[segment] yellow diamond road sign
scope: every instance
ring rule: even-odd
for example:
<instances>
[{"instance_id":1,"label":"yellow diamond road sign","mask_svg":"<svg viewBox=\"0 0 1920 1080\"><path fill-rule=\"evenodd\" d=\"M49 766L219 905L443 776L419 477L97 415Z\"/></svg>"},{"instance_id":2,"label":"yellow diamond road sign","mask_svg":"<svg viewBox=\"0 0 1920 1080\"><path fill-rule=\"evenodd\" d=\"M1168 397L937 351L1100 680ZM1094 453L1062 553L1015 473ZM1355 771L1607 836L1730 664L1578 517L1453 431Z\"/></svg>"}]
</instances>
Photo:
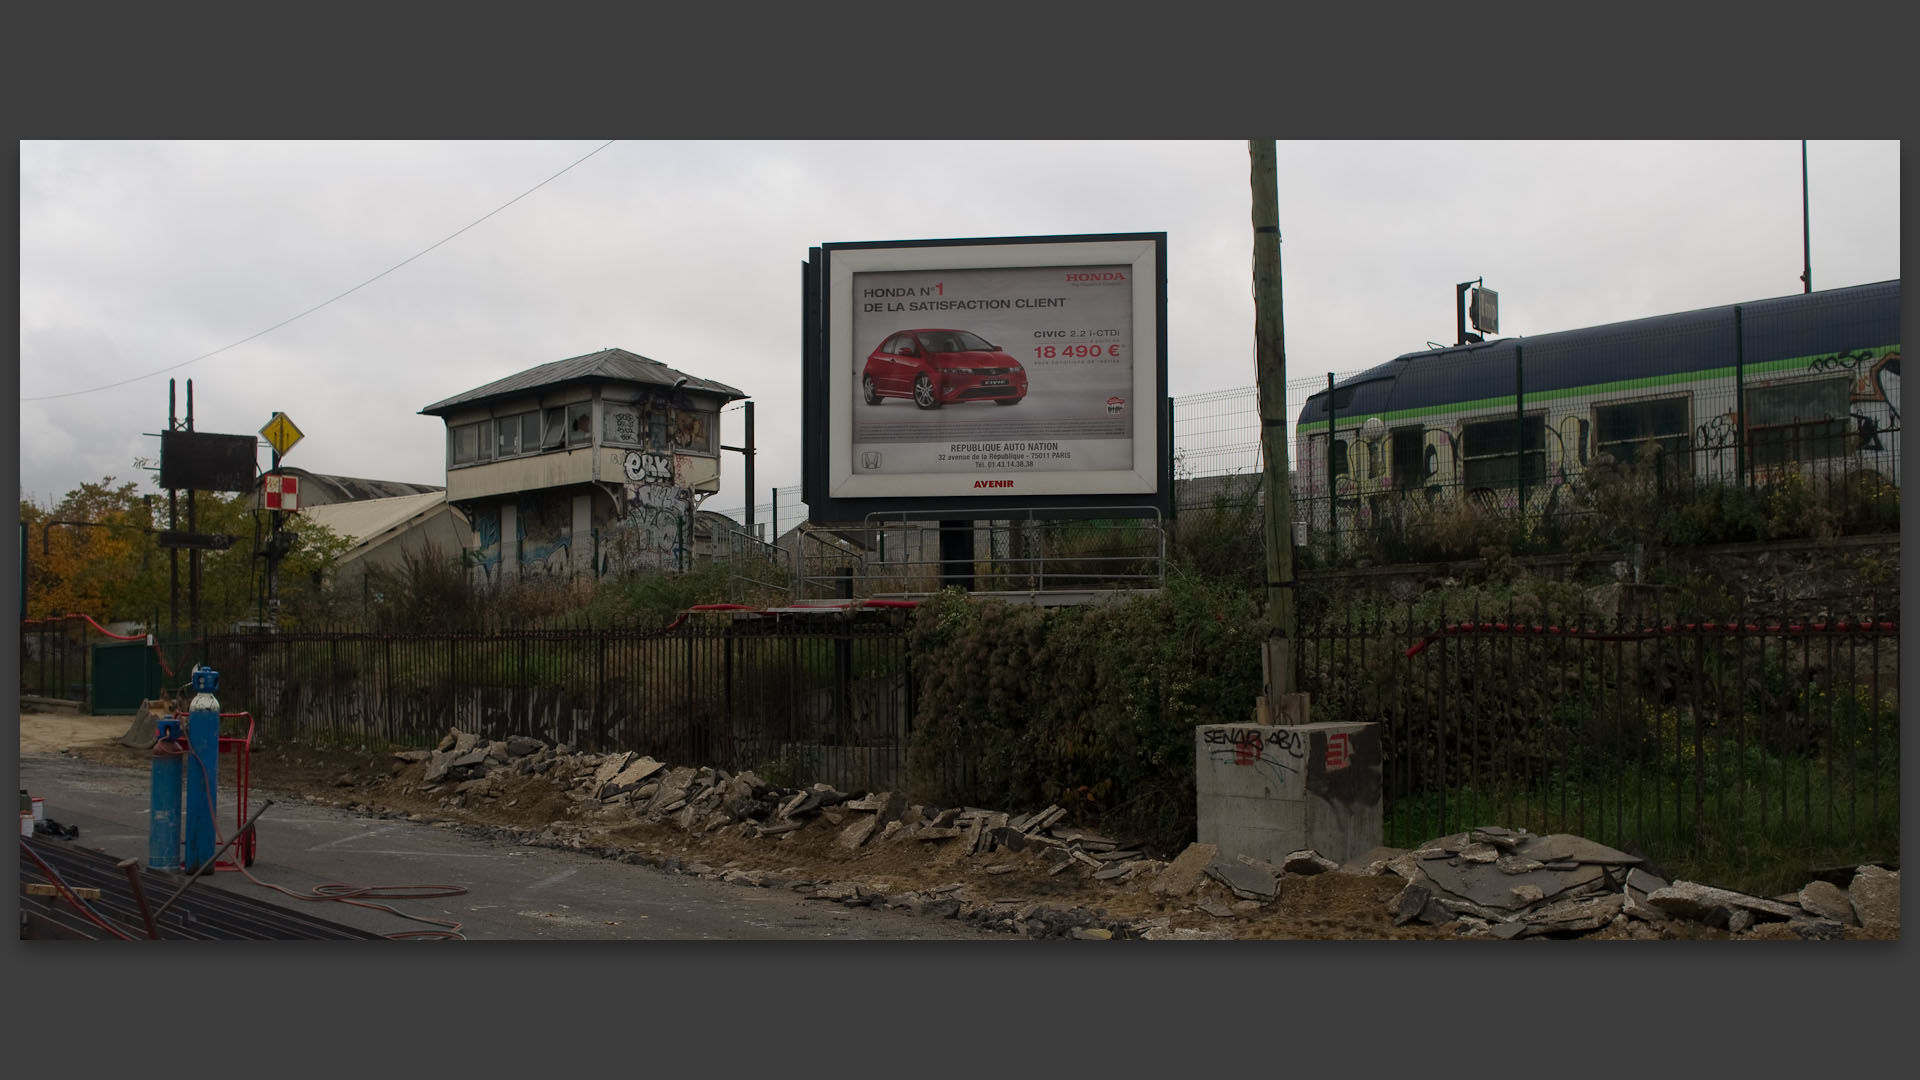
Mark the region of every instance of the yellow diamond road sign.
<instances>
[{"instance_id":1,"label":"yellow diamond road sign","mask_svg":"<svg viewBox=\"0 0 1920 1080\"><path fill-rule=\"evenodd\" d=\"M285 413L276 412L271 420L260 431L278 455L283 456L305 436Z\"/></svg>"}]
</instances>

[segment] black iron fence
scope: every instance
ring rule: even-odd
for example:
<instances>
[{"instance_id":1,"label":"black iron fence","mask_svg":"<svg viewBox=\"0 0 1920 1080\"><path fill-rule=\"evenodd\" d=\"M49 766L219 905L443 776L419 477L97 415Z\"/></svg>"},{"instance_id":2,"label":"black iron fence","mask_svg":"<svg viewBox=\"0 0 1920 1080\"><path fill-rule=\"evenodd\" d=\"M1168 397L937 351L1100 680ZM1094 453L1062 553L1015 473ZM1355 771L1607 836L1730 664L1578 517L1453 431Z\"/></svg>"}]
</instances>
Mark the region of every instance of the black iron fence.
<instances>
[{"instance_id":1,"label":"black iron fence","mask_svg":"<svg viewBox=\"0 0 1920 1080\"><path fill-rule=\"evenodd\" d=\"M1892 857L1898 853L1898 623L1874 617L1694 623L1644 613L1561 621L1538 614L1386 610L1349 596L1303 614L1302 677L1315 720L1382 724L1387 843L1402 846L1483 824L1572 833L1663 858L1719 860L1721 866L1795 859L1816 865ZM917 698L905 627L889 617L834 615L727 619L705 616L665 632L594 629L407 635L310 633L209 639L224 707L253 712L266 735L342 744L433 745L451 726L496 738L527 733L582 749L639 751L670 762L755 770L773 782L879 789L904 788Z\"/></svg>"},{"instance_id":2,"label":"black iron fence","mask_svg":"<svg viewBox=\"0 0 1920 1080\"><path fill-rule=\"evenodd\" d=\"M1632 850L1726 867L1759 866L1784 858L1815 866L1897 857L1899 780L1898 623L1874 618L1700 623L1622 615L1562 623L1535 615L1468 613L1419 618L1410 610L1324 625L1308 638L1305 667L1315 720L1377 721L1383 728L1387 844L1403 846L1484 824L1573 833Z\"/></svg>"},{"instance_id":3,"label":"black iron fence","mask_svg":"<svg viewBox=\"0 0 1920 1080\"><path fill-rule=\"evenodd\" d=\"M87 700L90 674L90 627L80 619L53 619L49 620L21 620L21 690L23 694L80 702Z\"/></svg>"},{"instance_id":4,"label":"black iron fence","mask_svg":"<svg viewBox=\"0 0 1920 1080\"><path fill-rule=\"evenodd\" d=\"M886 621L800 614L780 619L701 616L666 632L608 629L514 630L461 634L298 633L209 639L210 664L221 673L222 707L245 709L260 718L263 734L336 744L432 746L452 727L498 739L521 733L591 751L632 750L671 762L757 770L768 780L832 783L848 788L901 786L914 702L904 632Z\"/></svg>"}]
</instances>

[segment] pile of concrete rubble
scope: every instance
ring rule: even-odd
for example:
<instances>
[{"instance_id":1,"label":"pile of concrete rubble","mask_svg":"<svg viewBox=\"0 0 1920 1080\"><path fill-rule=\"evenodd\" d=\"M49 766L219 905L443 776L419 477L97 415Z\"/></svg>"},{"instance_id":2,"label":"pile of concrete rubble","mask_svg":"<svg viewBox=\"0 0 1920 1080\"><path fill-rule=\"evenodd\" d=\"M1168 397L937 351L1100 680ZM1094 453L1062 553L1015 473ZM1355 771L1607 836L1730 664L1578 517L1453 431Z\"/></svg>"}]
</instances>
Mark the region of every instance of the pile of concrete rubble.
<instances>
[{"instance_id":1,"label":"pile of concrete rubble","mask_svg":"<svg viewBox=\"0 0 1920 1080\"><path fill-rule=\"evenodd\" d=\"M1766 898L1685 881L1668 881L1642 868L1643 859L1571 834L1541 835L1495 827L1485 827L1428 841L1410 852L1380 852L1364 868L1366 872L1398 875L1407 882L1391 904L1396 925L1457 923L1462 933L1508 939L1535 937L1575 937L1612 927L1639 938L1660 938L1663 925L1675 920L1693 921L1734 934L1762 938L1842 939L1848 926L1897 932L1899 921L1899 873L1872 864L1840 871L1847 887L1818 877L1793 894Z\"/></svg>"},{"instance_id":2,"label":"pile of concrete rubble","mask_svg":"<svg viewBox=\"0 0 1920 1080\"><path fill-rule=\"evenodd\" d=\"M850 851L884 843L958 844L969 857L1037 850L1044 853L1050 875L1078 870L1091 879L1118 884L1158 872L1165 864L1115 840L1062 824L1067 810L1055 805L1023 816L974 807L928 809L892 792L849 794L822 783L799 789L769 784L750 771L735 773L709 767L674 767L633 752L579 753L526 736L489 741L473 733L453 731L432 751L398 751L400 761L426 763L420 793L445 793L444 807L456 808L499 798L500 778L545 775L574 798L573 815L590 824L635 821L670 825L694 834L733 830L739 837L779 839L822 819L837 830L836 843ZM789 887L813 897L854 906L881 906L964 920L1029 936L1084 938L1194 936L1167 928L1165 919L1145 923L1107 919L1100 912L974 895L974 888L962 881L931 890L890 893L862 882L816 880L760 871L715 868L670 857L655 859L638 856L632 860L747 885ZM537 838L583 849L586 830L547 829ZM990 877L1015 871L1014 862L988 862L980 871Z\"/></svg>"},{"instance_id":3,"label":"pile of concrete rubble","mask_svg":"<svg viewBox=\"0 0 1920 1080\"><path fill-rule=\"evenodd\" d=\"M1224 920L1254 914L1276 901L1288 878L1330 872L1393 877L1404 883L1389 905L1394 923L1452 924L1461 936L1503 939L1576 937L1612 928L1630 937L1662 938L1670 921L1697 922L1744 937L1842 939L1848 927L1898 931L1899 871L1871 865L1848 869L1841 880L1815 880L1790 896L1764 898L1684 881L1669 882L1644 868L1642 859L1580 837L1486 827L1428 841L1413 850L1381 848L1343 866L1312 851L1295 852L1279 863L1221 855L1214 844L1193 844L1170 863L1148 858L1138 848L1061 823L1067 812L1055 805L1024 816L971 807L937 809L919 806L892 792L850 794L821 783L798 789L766 783L752 772L672 766L632 752L582 753L523 735L495 741L455 730L434 751L400 751L397 759L426 763L421 794L443 793L447 809L499 799L499 778L544 775L574 799L569 814L591 825L643 820L701 834L730 830L745 838L781 839L821 819L837 830L836 843L851 851L878 844L958 844L970 857L1040 850L1052 875L1070 872L1117 886L1139 881L1153 895ZM980 896L964 881L932 890L892 893L868 884L706 865L608 850L600 853L748 885L786 888L850 906L883 906L966 921L1036 937L1230 938L1225 930L1171 929L1166 918L1144 922L1106 919L1098 912ZM589 827L557 824L524 839L586 849ZM1017 865L1004 861L980 867L989 876L1012 872Z\"/></svg>"}]
</instances>

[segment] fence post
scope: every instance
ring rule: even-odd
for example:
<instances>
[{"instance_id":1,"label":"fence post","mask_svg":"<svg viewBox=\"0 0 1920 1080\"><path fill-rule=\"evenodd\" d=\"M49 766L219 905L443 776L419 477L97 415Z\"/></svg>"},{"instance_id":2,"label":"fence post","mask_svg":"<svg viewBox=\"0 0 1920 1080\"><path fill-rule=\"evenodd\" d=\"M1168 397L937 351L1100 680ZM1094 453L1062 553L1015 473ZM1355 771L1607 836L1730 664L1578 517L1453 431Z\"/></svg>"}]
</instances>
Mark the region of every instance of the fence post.
<instances>
[{"instance_id":1,"label":"fence post","mask_svg":"<svg viewBox=\"0 0 1920 1080\"><path fill-rule=\"evenodd\" d=\"M1337 557L1338 547L1336 473L1334 466L1334 452L1336 448L1335 377L1333 371L1327 374L1327 433L1328 445L1326 451L1327 495L1329 514L1329 560Z\"/></svg>"},{"instance_id":2,"label":"fence post","mask_svg":"<svg viewBox=\"0 0 1920 1080\"><path fill-rule=\"evenodd\" d=\"M595 752L605 753L607 749L606 723L607 719L606 686L606 630L602 629L595 637L596 649L593 730Z\"/></svg>"},{"instance_id":3,"label":"fence post","mask_svg":"<svg viewBox=\"0 0 1920 1080\"><path fill-rule=\"evenodd\" d=\"M1523 348L1516 344L1515 351L1516 455L1516 475L1518 499L1517 508L1520 516L1523 521L1527 510L1527 482L1524 393Z\"/></svg>"},{"instance_id":4,"label":"fence post","mask_svg":"<svg viewBox=\"0 0 1920 1080\"><path fill-rule=\"evenodd\" d=\"M1747 438L1744 404L1744 347L1743 314L1740 304L1733 308L1735 340L1735 397L1734 408L1736 432L1736 474L1737 484L1744 489L1749 484L1745 451Z\"/></svg>"}]
</instances>

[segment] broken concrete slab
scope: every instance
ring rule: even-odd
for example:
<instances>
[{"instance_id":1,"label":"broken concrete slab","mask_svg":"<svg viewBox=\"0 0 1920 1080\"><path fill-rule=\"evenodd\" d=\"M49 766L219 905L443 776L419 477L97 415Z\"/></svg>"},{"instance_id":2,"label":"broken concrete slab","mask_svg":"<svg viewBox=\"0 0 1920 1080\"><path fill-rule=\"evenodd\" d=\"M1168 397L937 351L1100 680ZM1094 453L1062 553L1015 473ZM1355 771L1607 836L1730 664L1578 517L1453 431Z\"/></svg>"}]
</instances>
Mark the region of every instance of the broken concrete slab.
<instances>
[{"instance_id":1,"label":"broken concrete slab","mask_svg":"<svg viewBox=\"0 0 1920 1080\"><path fill-rule=\"evenodd\" d=\"M597 787L604 784L622 771L637 755L632 752L623 752L609 755L602 761L593 774L593 786Z\"/></svg>"},{"instance_id":2,"label":"broken concrete slab","mask_svg":"<svg viewBox=\"0 0 1920 1080\"><path fill-rule=\"evenodd\" d=\"M1511 910L1520 905L1513 891L1528 884L1540 889L1542 899L1549 899L1601 881L1605 872L1598 866L1581 866L1562 871L1545 868L1521 874L1504 874L1492 865L1464 864L1456 867L1450 861L1428 860L1418 866L1440 890L1486 906Z\"/></svg>"},{"instance_id":3,"label":"broken concrete slab","mask_svg":"<svg viewBox=\"0 0 1920 1080\"><path fill-rule=\"evenodd\" d=\"M1850 925L1858 925L1858 920L1848 893L1832 883L1817 880L1811 882L1800 890L1794 899L1800 907L1812 915L1827 920Z\"/></svg>"},{"instance_id":4,"label":"broken concrete slab","mask_svg":"<svg viewBox=\"0 0 1920 1080\"><path fill-rule=\"evenodd\" d=\"M621 769L597 784L597 797L604 799L637 790L649 779L665 768L664 764L649 757L641 757L632 760Z\"/></svg>"},{"instance_id":5,"label":"broken concrete slab","mask_svg":"<svg viewBox=\"0 0 1920 1080\"><path fill-rule=\"evenodd\" d=\"M1516 854L1544 863L1571 862L1586 864L1633 866L1642 863L1643 859L1573 834L1558 833L1532 837L1518 845L1515 850Z\"/></svg>"},{"instance_id":6,"label":"broken concrete slab","mask_svg":"<svg viewBox=\"0 0 1920 1080\"><path fill-rule=\"evenodd\" d=\"M1488 844L1504 852L1512 852L1520 843L1531 837L1523 830L1516 831L1496 826L1485 826L1470 830L1468 835L1471 842L1477 844Z\"/></svg>"},{"instance_id":7,"label":"broken concrete slab","mask_svg":"<svg viewBox=\"0 0 1920 1080\"><path fill-rule=\"evenodd\" d=\"M1648 894L1648 903L1665 911L1670 915L1721 925L1737 910L1746 910L1756 915L1781 920L1803 917L1805 913L1797 907L1746 894L1685 881L1676 881L1667 887Z\"/></svg>"},{"instance_id":8,"label":"broken concrete slab","mask_svg":"<svg viewBox=\"0 0 1920 1080\"><path fill-rule=\"evenodd\" d=\"M836 841L840 846L849 850L858 850L872 835L878 826L878 820L872 816L864 816L843 829Z\"/></svg>"},{"instance_id":9,"label":"broken concrete slab","mask_svg":"<svg viewBox=\"0 0 1920 1080\"><path fill-rule=\"evenodd\" d=\"M1625 898L1619 894L1609 894L1601 896L1568 900L1530 911L1522 917L1528 925L1526 936L1550 934L1585 933L1606 926L1624 910Z\"/></svg>"},{"instance_id":10,"label":"broken concrete slab","mask_svg":"<svg viewBox=\"0 0 1920 1080\"><path fill-rule=\"evenodd\" d=\"M1831 941L1843 940L1845 936L1845 925L1838 921L1814 918L1790 920L1785 924L1786 928L1803 940Z\"/></svg>"},{"instance_id":11,"label":"broken concrete slab","mask_svg":"<svg viewBox=\"0 0 1920 1080\"><path fill-rule=\"evenodd\" d=\"M1668 886L1670 882L1666 879L1650 873L1635 866L1627 872L1625 883L1626 887L1636 890L1644 894L1653 892Z\"/></svg>"},{"instance_id":12,"label":"broken concrete slab","mask_svg":"<svg viewBox=\"0 0 1920 1080\"><path fill-rule=\"evenodd\" d=\"M521 735L514 735L505 740L507 753L512 757L517 758L529 756L538 753L547 748L547 744L542 739Z\"/></svg>"},{"instance_id":13,"label":"broken concrete slab","mask_svg":"<svg viewBox=\"0 0 1920 1080\"><path fill-rule=\"evenodd\" d=\"M1900 925L1899 872L1872 865L1862 865L1857 871L1848 890L1848 897L1859 925L1868 930L1898 930Z\"/></svg>"},{"instance_id":14,"label":"broken concrete slab","mask_svg":"<svg viewBox=\"0 0 1920 1080\"><path fill-rule=\"evenodd\" d=\"M1206 867L1206 874L1218 881L1241 899L1271 900L1277 896L1279 890L1278 875L1271 871L1237 859L1231 860L1217 858Z\"/></svg>"},{"instance_id":15,"label":"broken concrete slab","mask_svg":"<svg viewBox=\"0 0 1920 1080\"><path fill-rule=\"evenodd\" d=\"M1183 897L1191 893L1204 877L1207 866L1218 858L1218 848L1215 844L1192 843L1187 846L1148 887L1150 893L1171 898Z\"/></svg>"},{"instance_id":16,"label":"broken concrete slab","mask_svg":"<svg viewBox=\"0 0 1920 1080\"><path fill-rule=\"evenodd\" d=\"M1394 926L1402 926L1420 917L1427 906L1434 898L1433 892L1426 887L1409 882L1396 897L1391 909Z\"/></svg>"},{"instance_id":17,"label":"broken concrete slab","mask_svg":"<svg viewBox=\"0 0 1920 1080\"><path fill-rule=\"evenodd\" d=\"M1340 869L1338 864L1310 849L1305 849L1290 853L1282 860L1280 867L1285 873L1301 875L1314 875Z\"/></svg>"}]
</instances>

